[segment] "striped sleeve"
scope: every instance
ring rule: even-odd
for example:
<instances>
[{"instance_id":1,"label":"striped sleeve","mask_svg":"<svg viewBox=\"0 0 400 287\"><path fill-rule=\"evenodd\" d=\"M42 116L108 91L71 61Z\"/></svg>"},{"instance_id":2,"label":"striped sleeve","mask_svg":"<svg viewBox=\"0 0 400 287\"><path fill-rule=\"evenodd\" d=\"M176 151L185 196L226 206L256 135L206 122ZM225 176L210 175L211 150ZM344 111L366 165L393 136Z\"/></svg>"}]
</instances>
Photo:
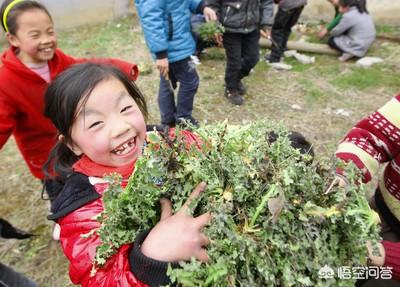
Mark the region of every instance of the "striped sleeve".
<instances>
[{"instance_id":1,"label":"striped sleeve","mask_svg":"<svg viewBox=\"0 0 400 287\"><path fill-rule=\"evenodd\" d=\"M368 182L378 171L380 164L390 161L399 154L400 148L400 94L387 103L374 113L363 119L352 128L339 145L335 156L345 161L352 161L363 171L364 177L364 181Z\"/></svg>"}]
</instances>

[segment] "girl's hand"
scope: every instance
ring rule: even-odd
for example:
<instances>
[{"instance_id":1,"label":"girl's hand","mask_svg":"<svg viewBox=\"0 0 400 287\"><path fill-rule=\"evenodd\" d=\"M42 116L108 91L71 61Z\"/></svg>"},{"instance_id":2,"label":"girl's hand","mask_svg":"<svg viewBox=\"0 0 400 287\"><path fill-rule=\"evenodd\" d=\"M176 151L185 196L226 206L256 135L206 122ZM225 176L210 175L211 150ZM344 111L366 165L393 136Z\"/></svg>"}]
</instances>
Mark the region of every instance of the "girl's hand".
<instances>
[{"instance_id":1,"label":"girl's hand","mask_svg":"<svg viewBox=\"0 0 400 287\"><path fill-rule=\"evenodd\" d=\"M377 244L377 249L378 247L379 254L376 254L373 249L373 247L370 241L367 241L366 245L368 252L368 260L370 265L379 266L383 266L385 262L385 251L384 246L380 243Z\"/></svg>"},{"instance_id":2,"label":"girl's hand","mask_svg":"<svg viewBox=\"0 0 400 287\"><path fill-rule=\"evenodd\" d=\"M157 59L156 62L156 67L159 71L162 76L167 80L169 80L168 74L169 72L169 67L168 58L165 58L161 59Z\"/></svg>"},{"instance_id":3,"label":"girl's hand","mask_svg":"<svg viewBox=\"0 0 400 287\"><path fill-rule=\"evenodd\" d=\"M204 247L209 243L208 238L202 233L203 227L211 221L211 213L206 213L195 218L189 214L190 204L194 199L198 197L200 193L204 191L206 184L202 181L194 190L180 210L176 214L172 215L172 209L170 201L166 199L161 199L162 211L161 218L158 224L151 230L141 247L141 251L146 256L161 261L169 262L186 261L193 257L204 262L208 260L208 256Z\"/></svg>"},{"instance_id":4,"label":"girl's hand","mask_svg":"<svg viewBox=\"0 0 400 287\"><path fill-rule=\"evenodd\" d=\"M321 39L325 37L329 32L326 27L320 27L322 28L318 31L317 36L317 37Z\"/></svg>"}]
</instances>

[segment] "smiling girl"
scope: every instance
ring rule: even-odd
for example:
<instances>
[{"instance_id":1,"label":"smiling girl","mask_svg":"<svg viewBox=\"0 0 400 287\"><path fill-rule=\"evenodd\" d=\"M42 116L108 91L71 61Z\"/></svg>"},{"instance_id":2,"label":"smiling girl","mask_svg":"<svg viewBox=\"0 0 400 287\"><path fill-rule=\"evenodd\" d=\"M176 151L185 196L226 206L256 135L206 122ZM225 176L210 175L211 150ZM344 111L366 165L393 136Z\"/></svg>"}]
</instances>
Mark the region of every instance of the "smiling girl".
<instances>
[{"instance_id":1,"label":"smiling girl","mask_svg":"<svg viewBox=\"0 0 400 287\"><path fill-rule=\"evenodd\" d=\"M45 96L45 113L51 120L59 131L58 141L48 162L49 174L60 173L67 174L67 180L62 190L52 203L51 214L48 218L57 222L61 228L60 241L64 252L70 262L70 277L72 282L84 286L158 286L168 284L169 280L166 274L168 263L175 263L188 260L193 257L205 262L208 258L204 246L208 244L208 238L201 232L210 219L210 214L206 213L196 218L188 215L189 203L205 189L205 183L199 184L182 208L172 216L170 201L161 200L162 210L160 222L150 231L143 231L133 243L121 247L103 266L98 268L95 274L91 274L97 245L101 245L101 240L95 231L101 224L94 218L103 211L102 197L109 184L102 177L112 172L121 174L123 188L135 168L135 164L145 145L147 111L144 97L133 83L122 73L114 67L91 63L87 63L74 66L63 73L49 86ZM194 136L189 131L183 131L188 141Z\"/></svg>"},{"instance_id":2,"label":"smiling girl","mask_svg":"<svg viewBox=\"0 0 400 287\"><path fill-rule=\"evenodd\" d=\"M10 137L14 135L18 147L27 165L34 176L43 180L42 167L47 158L56 138L56 130L49 120L43 116L44 92L48 85L56 76L69 67L74 64L88 61L84 59L77 59L67 55L57 48L57 38L52 18L47 9L41 4L35 1L13 0L15 1L5 0L0 9L0 15L1 23L10 46L0 57L0 150ZM92 61L111 63L117 66L133 80L137 78L138 72L137 65L114 59L97 59ZM51 195L52 182L47 182L46 187Z\"/></svg>"}]
</instances>

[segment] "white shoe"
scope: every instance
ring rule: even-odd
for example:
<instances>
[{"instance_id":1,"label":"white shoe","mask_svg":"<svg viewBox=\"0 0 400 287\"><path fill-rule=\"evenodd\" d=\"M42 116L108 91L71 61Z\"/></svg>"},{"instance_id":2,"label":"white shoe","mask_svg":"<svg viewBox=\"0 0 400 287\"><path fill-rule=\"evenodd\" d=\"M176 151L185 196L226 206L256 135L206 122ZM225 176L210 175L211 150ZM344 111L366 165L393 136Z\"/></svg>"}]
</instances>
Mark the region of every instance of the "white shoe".
<instances>
[{"instance_id":1,"label":"white shoe","mask_svg":"<svg viewBox=\"0 0 400 287\"><path fill-rule=\"evenodd\" d=\"M338 56L338 60L342 62L345 62L354 57L352 54L348 53L343 53L339 58Z\"/></svg>"},{"instance_id":2,"label":"white shoe","mask_svg":"<svg viewBox=\"0 0 400 287\"><path fill-rule=\"evenodd\" d=\"M292 68L292 66L291 65L280 62L271 62L273 63L267 62L268 65L277 70L291 70Z\"/></svg>"},{"instance_id":3,"label":"white shoe","mask_svg":"<svg viewBox=\"0 0 400 287\"><path fill-rule=\"evenodd\" d=\"M201 63L200 59L195 55L191 55L190 57L192 62L196 65L200 65Z\"/></svg>"}]
</instances>

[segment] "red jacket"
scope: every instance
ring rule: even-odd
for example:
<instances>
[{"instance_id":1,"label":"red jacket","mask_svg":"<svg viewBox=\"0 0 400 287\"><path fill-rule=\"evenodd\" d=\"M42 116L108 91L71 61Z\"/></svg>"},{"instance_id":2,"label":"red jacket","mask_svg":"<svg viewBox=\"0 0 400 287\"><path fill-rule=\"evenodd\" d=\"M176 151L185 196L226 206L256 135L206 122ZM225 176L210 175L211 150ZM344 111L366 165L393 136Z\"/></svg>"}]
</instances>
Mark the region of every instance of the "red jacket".
<instances>
[{"instance_id":1,"label":"red jacket","mask_svg":"<svg viewBox=\"0 0 400 287\"><path fill-rule=\"evenodd\" d=\"M44 176L41 169L48 156L51 149L55 143L57 133L50 120L43 116L44 102L44 93L48 85L48 83L38 75L25 66L15 55L15 48L10 48L1 54L0 76L0 150L13 133L19 149L22 155L33 175L38 178L43 179ZM57 49L53 58L48 63L50 72L50 76L52 80L59 74L73 64L85 62L88 59L76 59L64 54L61 50ZM117 66L135 81L139 73L136 65L115 59L94 59L93 61L113 64Z\"/></svg>"},{"instance_id":2,"label":"red jacket","mask_svg":"<svg viewBox=\"0 0 400 287\"><path fill-rule=\"evenodd\" d=\"M109 184L102 177L113 172L121 174L125 180L121 186L125 187L127 180L134 170L134 165L120 168L101 166L84 156L73 165L74 172L67 180L61 192L52 203L51 209L52 213L48 218L57 221L61 228L60 241L64 253L70 262L69 271L71 281L75 284L80 284L85 287L114 287L147 286L144 282L151 286L167 285L169 279L166 274L168 263L155 260L144 256L140 250L140 245L146 237L147 232L143 232L135 239L135 243L125 245L118 249L117 253L107 260L106 264L91 276L97 246L101 245L101 240L95 230L100 227L100 223L94 218L104 210L102 196ZM195 144L199 149L202 143L192 132L182 131L183 138L188 148ZM175 135L175 131L171 129L169 134L172 139Z\"/></svg>"},{"instance_id":3,"label":"red jacket","mask_svg":"<svg viewBox=\"0 0 400 287\"><path fill-rule=\"evenodd\" d=\"M101 241L98 235L94 231L100 227L100 223L94 218L103 211L103 202L101 197L108 186L107 182L100 177L110 171L106 168L97 164L84 157L75 165L74 171L80 172L73 175L64 188L64 193L57 199L64 205L69 203L69 199L72 198L71 205L79 203L84 205L57 220L61 228L60 241L63 250L70 263L69 268L69 273L71 281L75 284L91 287L112 287L145 286L145 284L137 280L132 272L129 260L132 244L122 246L115 255L108 259L105 265L101 268L92 276L91 273L96 252L96 247L100 245ZM79 194L73 194L71 191L77 186L79 186ZM99 175L99 177L90 177L90 175ZM88 198L91 201L85 203ZM81 236L86 234L90 236Z\"/></svg>"}]
</instances>

